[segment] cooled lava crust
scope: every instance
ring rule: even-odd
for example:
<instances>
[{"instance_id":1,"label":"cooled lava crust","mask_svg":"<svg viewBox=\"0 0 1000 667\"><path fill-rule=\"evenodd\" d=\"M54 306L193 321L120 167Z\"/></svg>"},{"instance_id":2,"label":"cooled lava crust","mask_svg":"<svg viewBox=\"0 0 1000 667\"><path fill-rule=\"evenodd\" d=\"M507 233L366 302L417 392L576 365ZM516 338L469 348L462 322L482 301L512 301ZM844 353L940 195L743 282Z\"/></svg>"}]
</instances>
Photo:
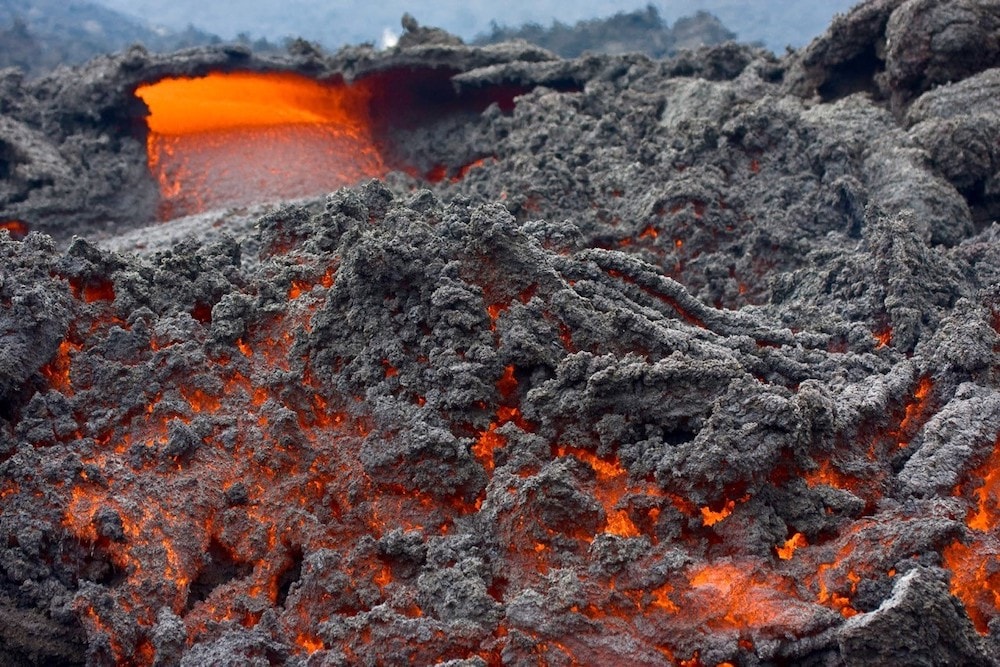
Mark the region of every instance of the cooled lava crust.
<instances>
[{"instance_id":1,"label":"cooled lava crust","mask_svg":"<svg viewBox=\"0 0 1000 667\"><path fill-rule=\"evenodd\" d=\"M993 0L874 0L839 18L813 45L782 57L731 44L657 62L640 56L592 56L568 62L522 44L478 49L412 24L400 48L381 54L363 46L327 56L300 43L286 59L264 61L241 50L198 50L154 58L138 49L33 82L0 73L0 542L0 662L6 665L872 665L997 665L1000 618L1000 231L1000 6ZM140 85L216 71L283 72L372 86L371 136L386 177L272 211L226 234L163 222L144 252L116 252L95 243L152 221L164 196L151 170ZM437 85L446 102L413 93ZM404 90L406 111L386 111Z\"/></svg>"}]
</instances>

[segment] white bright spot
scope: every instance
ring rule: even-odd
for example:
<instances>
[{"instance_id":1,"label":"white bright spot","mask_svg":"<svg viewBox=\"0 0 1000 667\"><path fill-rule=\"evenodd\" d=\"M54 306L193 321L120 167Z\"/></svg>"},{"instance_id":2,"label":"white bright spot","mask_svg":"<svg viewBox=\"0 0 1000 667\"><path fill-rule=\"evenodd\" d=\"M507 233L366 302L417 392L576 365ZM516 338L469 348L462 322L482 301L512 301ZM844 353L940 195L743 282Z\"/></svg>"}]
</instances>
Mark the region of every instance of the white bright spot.
<instances>
[{"instance_id":1,"label":"white bright spot","mask_svg":"<svg viewBox=\"0 0 1000 667\"><path fill-rule=\"evenodd\" d=\"M394 47L398 42L400 36L390 28L387 27L383 29L380 45L382 49L386 49Z\"/></svg>"}]
</instances>

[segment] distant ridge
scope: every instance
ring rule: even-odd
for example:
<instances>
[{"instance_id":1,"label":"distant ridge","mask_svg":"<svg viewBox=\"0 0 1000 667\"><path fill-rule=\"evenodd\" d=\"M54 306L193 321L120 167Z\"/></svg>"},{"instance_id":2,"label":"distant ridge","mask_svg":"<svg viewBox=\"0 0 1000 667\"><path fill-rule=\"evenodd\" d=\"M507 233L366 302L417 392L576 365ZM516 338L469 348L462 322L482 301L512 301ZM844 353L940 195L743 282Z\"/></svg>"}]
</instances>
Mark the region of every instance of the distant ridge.
<instances>
[{"instance_id":1,"label":"distant ridge","mask_svg":"<svg viewBox=\"0 0 1000 667\"><path fill-rule=\"evenodd\" d=\"M187 47L221 42L219 37L190 26L183 31L155 30L121 13L91 2L66 2L62 0L0 0L0 67L19 67L30 76L41 74L61 64L77 64L101 54L119 51L137 42L154 51L169 51Z\"/></svg>"},{"instance_id":2,"label":"distant ridge","mask_svg":"<svg viewBox=\"0 0 1000 667\"><path fill-rule=\"evenodd\" d=\"M610 17L580 21L571 26L555 20L548 28L533 22L516 28L501 26L494 22L490 33L476 38L473 43L485 44L517 39L522 39L569 58L576 57L587 51L614 54L629 52L642 52L654 57L669 56L680 50L721 43L736 39L736 34L725 27L720 20L708 12L700 11L692 16L678 19L672 27L666 23L655 6L648 4L646 8L628 12L619 12Z\"/></svg>"}]
</instances>

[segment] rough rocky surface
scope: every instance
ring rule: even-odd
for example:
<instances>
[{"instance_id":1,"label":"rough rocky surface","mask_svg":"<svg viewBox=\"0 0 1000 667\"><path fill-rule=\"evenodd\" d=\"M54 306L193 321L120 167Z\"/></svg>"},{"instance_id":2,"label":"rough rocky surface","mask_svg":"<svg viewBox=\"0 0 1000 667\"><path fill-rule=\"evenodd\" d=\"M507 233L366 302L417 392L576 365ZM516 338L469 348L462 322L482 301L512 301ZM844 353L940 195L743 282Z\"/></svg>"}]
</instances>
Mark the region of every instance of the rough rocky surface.
<instances>
[{"instance_id":1,"label":"rough rocky surface","mask_svg":"<svg viewBox=\"0 0 1000 667\"><path fill-rule=\"evenodd\" d=\"M989 47L996 2L872 1L841 18L809 48L782 57L731 44L660 61L631 55L564 60L522 44L476 49L412 24L404 48L381 54L361 47L328 56L301 44L288 57L263 59L243 51L199 50L162 57L135 52L29 85L8 71L0 82L3 212L51 235L0 233L0 657L9 664L316 665L359 664L543 664L730 665L997 664L1000 465L1000 229L996 225L998 114L992 101L1000 61ZM130 93L138 83L218 69L288 69L350 80L446 80L457 101L447 114L384 116L380 148L411 169L306 202L197 216L146 232L158 191L145 169L141 104ZM468 94L519 91L513 108L459 104ZM446 177L421 178L436 163Z\"/></svg>"}]
</instances>

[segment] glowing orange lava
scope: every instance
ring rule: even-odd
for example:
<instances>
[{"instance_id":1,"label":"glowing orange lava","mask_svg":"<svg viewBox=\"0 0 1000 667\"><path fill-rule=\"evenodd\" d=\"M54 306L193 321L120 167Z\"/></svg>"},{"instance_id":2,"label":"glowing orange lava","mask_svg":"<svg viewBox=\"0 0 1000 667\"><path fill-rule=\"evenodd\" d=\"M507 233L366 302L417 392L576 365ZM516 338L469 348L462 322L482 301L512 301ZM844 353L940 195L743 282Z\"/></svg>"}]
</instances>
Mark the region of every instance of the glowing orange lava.
<instances>
[{"instance_id":1,"label":"glowing orange lava","mask_svg":"<svg viewBox=\"0 0 1000 667\"><path fill-rule=\"evenodd\" d=\"M82 345L73 343L65 339L60 345L55 356L41 371L49 381L53 388L69 396L73 395L74 391L70 376L71 363L73 354L81 349Z\"/></svg>"},{"instance_id":2,"label":"glowing orange lava","mask_svg":"<svg viewBox=\"0 0 1000 667\"><path fill-rule=\"evenodd\" d=\"M506 438L494 431L500 426L509 422L513 422L525 431L531 428L522 417L519 409L516 405L516 397L517 383L514 366L510 365L505 367L503 376L496 383L497 390L502 400L502 404L498 406L496 413L496 419L489 424L487 430L480 432L480 436L472 449L473 454L479 459L488 472L492 472L495 466L493 455L494 451L506 445Z\"/></svg>"},{"instance_id":3,"label":"glowing orange lava","mask_svg":"<svg viewBox=\"0 0 1000 667\"><path fill-rule=\"evenodd\" d=\"M997 565L1000 550L992 540L980 539L969 545L957 541L945 548L942 554L943 564L952 571L951 592L962 601L975 627L980 634L986 635L989 631L988 622L997 616L1000 608L1000 569Z\"/></svg>"},{"instance_id":4,"label":"glowing orange lava","mask_svg":"<svg viewBox=\"0 0 1000 667\"><path fill-rule=\"evenodd\" d=\"M700 509L704 525L709 527L713 526L727 518L732 512L735 507L735 501L728 500L724 506L718 511L713 511L707 506Z\"/></svg>"},{"instance_id":5,"label":"glowing orange lava","mask_svg":"<svg viewBox=\"0 0 1000 667\"><path fill-rule=\"evenodd\" d=\"M149 106L147 148L149 169L159 183L161 196L160 218L167 219L224 206L316 195L371 177L380 177L387 172L373 141L369 111L370 92L365 86L317 81L295 73L214 73L198 78L168 78L136 88L135 94Z\"/></svg>"},{"instance_id":6,"label":"glowing orange lava","mask_svg":"<svg viewBox=\"0 0 1000 667\"><path fill-rule=\"evenodd\" d=\"M563 446L557 449L560 456L572 455L590 466L596 474L595 496L605 508L606 520L604 532L622 537L638 537L640 532L627 511L621 507L622 501L628 493L643 492L659 495L658 490L649 488L650 485L637 486L629 484L628 472L615 457L609 460L605 460L588 451L579 448Z\"/></svg>"},{"instance_id":7,"label":"glowing orange lava","mask_svg":"<svg viewBox=\"0 0 1000 667\"><path fill-rule=\"evenodd\" d=\"M776 547L776 551L779 558L783 560L789 560L793 557L796 549L808 546L808 541L802 533L796 533L785 542L783 546Z\"/></svg>"},{"instance_id":8,"label":"glowing orange lava","mask_svg":"<svg viewBox=\"0 0 1000 667\"><path fill-rule=\"evenodd\" d=\"M997 529L1000 525L1000 439L999 437L990 456L969 475L973 483L959 485L953 493L957 496L969 494L974 504L966 518L966 524L975 534L969 544L957 539L942 551L943 565L952 571L950 588L952 593L962 601L977 631L985 635L989 633L988 622L1000 615L1000 545L997 539Z\"/></svg>"},{"instance_id":9,"label":"glowing orange lava","mask_svg":"<svg viewBox=\"0 0 1000 667\"><path fill-rule=\"evenodd\" d=\"M506 439L501 435L494 432L497 427L496 422L491 422L489 428L481 433L476 443L472 448L472 452L482 463L488 472L492 472L495 466L493 455L494 451L502 447L506 444Z\"/></svg>"},{"instance_id":10,"label":"glowing orange lava","mask_svg":"<svg viewBox=\"0 0 1000 667\"><path fill-rule=\"evenodd\" d=\"M773 574L755 571L754 563L720 562L692 567L688 575L689 590L686 594L686 612L705 616L708 626L721 629L738 629L761 628L773 625L783 625L784 617L793 614L786 601L794 595L794 584L790 579Z\"/></svg>"},{"instance_id":11,"label":"glowing orange lava","mask_svg":"<svg viewBox=\"0 0 1000 667\"><path fill-rule=\"evenodd\" d=\"M845 474L834 468L829 460L822 460L817 470L803 472L802 477L809 487L814 487L818 485L824 485L854 492L859 492L863 484L858 478Z\"/></svg>"},{"instance_id":12,"label":"glowing orange lava","mask_svg":"<svg viewBox=\"0 0 1000 667\"><path fill-rule=\"evenodd\" d=\"M893 333L892 328L887 326L887 327L873 333L873 336L878 343L877 348L881 349L890 345L891 343Z\"/></svg>"},{"instance_id":13,"label":"glowing orange lava","mask_svg":"<svg viewBox=\"0 0 1000 667\"><path fill-rule=\"evenodd\" d=\"M6 229L15 240L23 239L29 232L29 228L27 224L20 220L7 220L3 221L0 221L0 229Z\"/></svg>"},{"instance_id":14,"label":"glowing orange lava","mask_svg":"<svg viewBox=\"0 0 1000 667\"><path fill-rule=\"evenodd\" d=\"M967 525L974 530L984 532L994 531L1000 523L1000 441L999 439L989 459L973 472L973 476L981 479L983 483L974 490L976 509L971 512L967 520Z\"/></svg>"},{"instance_id":15,"label":"glowing orange lava","mask_svg":"<svg viewBox=\"0 0 1000 667\"><path fill-rule=\"evenodd\" d=\"M898 429L894 434L898 436L899 446L904 448L907 444L906 440L922 423L927 415L933 383L929 377L922 377L914 391L912 400L906 404L904 416Z\"/></svg>"},{"instance_id":16,"label":"glowing orange lava","mask_svg":"<svg viewBox=\"0 0 1000 667\"><path fill-rule=\"evenodd\" d=\"M81 280L73 279L70 283L71 290L76 298L84 300L87 303L93 303L97 301L113 301L115 297L113 285L109 280L99 280L86 282Z\"/></svg>"},{"instance_id":17,"label":"glowing orange lava","mask_svg":"<svg viewBox=\"0 0 1000 667\"><path fill-rule=\"evenodd\" d=\"M680 612L680 608L673 601L668 595L674 591L674 587L669 584L666 584L651 591L652 600L650 604L651 607L662 610L667 613L674 614Z\"/></svg>"}]
</instances>

